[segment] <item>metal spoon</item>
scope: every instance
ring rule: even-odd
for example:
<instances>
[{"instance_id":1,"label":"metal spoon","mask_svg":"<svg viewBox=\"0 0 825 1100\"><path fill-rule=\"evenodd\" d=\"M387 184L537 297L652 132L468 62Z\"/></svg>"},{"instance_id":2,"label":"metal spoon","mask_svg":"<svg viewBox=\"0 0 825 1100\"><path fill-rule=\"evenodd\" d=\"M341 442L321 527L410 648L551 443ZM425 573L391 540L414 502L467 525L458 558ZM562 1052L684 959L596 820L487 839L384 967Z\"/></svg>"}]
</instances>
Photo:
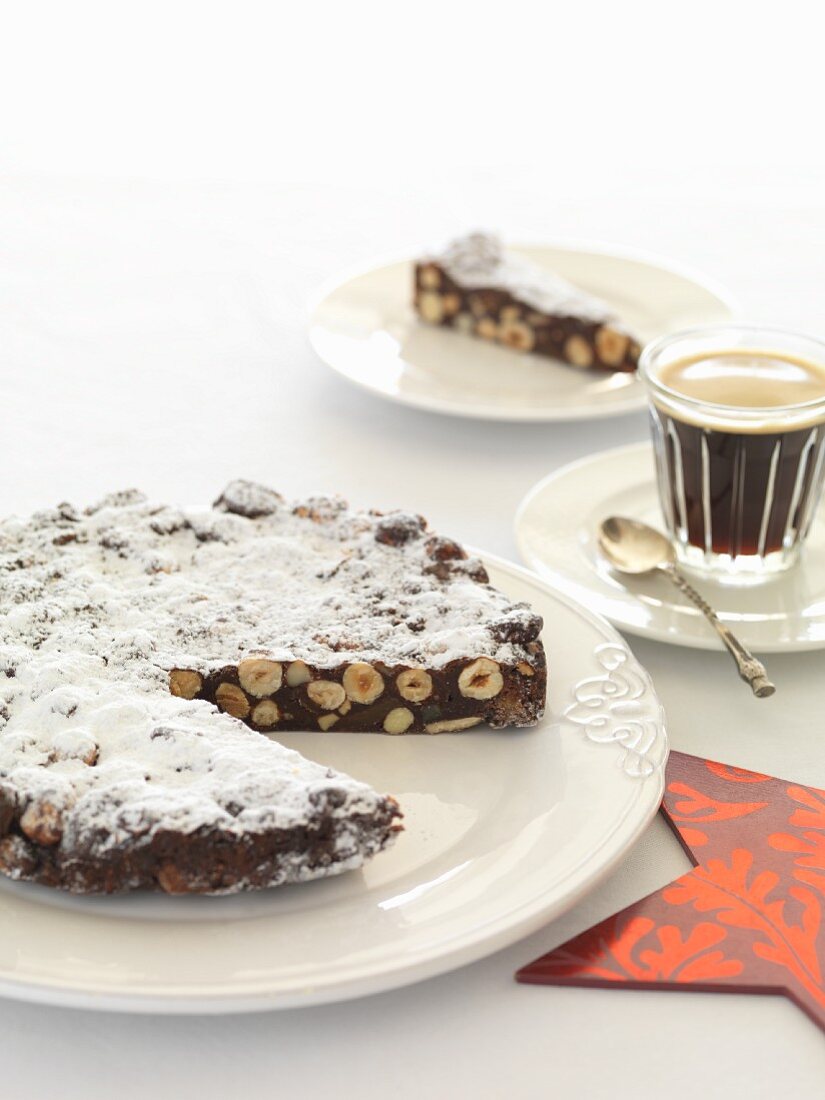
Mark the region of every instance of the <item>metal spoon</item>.
<instances>
[{"instance_id":1,"label":"metal spoon","mask_svg":"<svg viewBox=\"0 0 825 1100\"><path fill-rule=\"evenodd\" d=\"M745 647L719 619L715 612L677 569L675 552L670 542L661 532L639 521L623 517L613 516L601 522L598 533L598 542L601 551L614 568L625 574L641 575L657 571L664 573L702 612L717 632L736 663L740 677L749 684L757 698L768 697L776 691L775 686L768 678L764 665L748 651Z\"/></svg>"}]
</instances>

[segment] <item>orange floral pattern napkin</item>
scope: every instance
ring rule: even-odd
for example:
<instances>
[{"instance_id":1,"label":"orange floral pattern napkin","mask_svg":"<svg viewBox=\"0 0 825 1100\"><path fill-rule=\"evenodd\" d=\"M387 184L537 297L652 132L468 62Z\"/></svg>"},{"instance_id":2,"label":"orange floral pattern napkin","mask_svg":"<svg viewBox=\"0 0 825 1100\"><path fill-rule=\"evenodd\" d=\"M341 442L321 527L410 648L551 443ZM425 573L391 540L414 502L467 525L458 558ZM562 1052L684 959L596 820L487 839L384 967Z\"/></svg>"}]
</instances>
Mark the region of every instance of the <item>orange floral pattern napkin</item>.
<instances>
[{"instance_id":1,"label":"orange floral pattern napkin","mask_svg":"<svg viewBox=\"0 0 825 1100\"><path fill-rule=\"evenodd\" d=\"M695 866L678 879L524 967L516 974L518 981L542 984L780 994L789 997L825 1031L825 791L672 751L668 760L666 790L662 811Z\"/></svg>"}]
</instances>

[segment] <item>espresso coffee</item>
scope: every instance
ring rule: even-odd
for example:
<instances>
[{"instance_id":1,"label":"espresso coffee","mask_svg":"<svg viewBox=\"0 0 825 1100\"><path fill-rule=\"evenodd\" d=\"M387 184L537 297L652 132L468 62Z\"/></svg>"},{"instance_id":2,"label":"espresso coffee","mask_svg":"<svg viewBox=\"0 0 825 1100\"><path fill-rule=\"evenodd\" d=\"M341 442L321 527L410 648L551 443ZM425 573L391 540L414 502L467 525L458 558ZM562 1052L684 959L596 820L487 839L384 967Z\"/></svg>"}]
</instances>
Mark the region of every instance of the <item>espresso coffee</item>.
<instances>
[{"instance_id":1,"label":"espresso coffee","mask_svg":"<svg viewBox=\"0 0 825 1100\"><path fill-rule=\"evenodd\" d=\"M794 547L805 535L818 500L825 449L825 371L812 362L791 355L739 349L693 355L662 365L657 375L659 387L651 406L656 440L663 508L674 532L699 551L737 557L762 557Z\"/></svg>"}]
</instances>

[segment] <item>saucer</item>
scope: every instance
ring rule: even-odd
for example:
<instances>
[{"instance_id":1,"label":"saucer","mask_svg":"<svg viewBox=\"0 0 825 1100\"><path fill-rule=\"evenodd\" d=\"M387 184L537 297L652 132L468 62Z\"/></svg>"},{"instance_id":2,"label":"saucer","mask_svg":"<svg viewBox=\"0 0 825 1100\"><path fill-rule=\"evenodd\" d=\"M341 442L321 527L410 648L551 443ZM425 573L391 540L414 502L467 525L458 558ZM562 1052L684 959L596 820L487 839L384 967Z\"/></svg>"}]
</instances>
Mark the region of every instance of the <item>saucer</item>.
<instances>
[{"instance_id":1,"label":"saucer","mask_svg":"<svg viewBox=\"0 0 825 1100\"><path fill-rule=\"evenodd\" d=\"M566 466L545 478L532 488L520 505L515 522L516 539L523 559L535 572L572 597L630 633L668 643L716 651L721 644L699 611L686 602L664 576L625 578L612 571L597 550L596 533L599 523L610 514L625 515L664 528L656 487L652 446L645 442L607 451ZM799 563L786 573L749 587L731 587L691 570L683 570L722 619L751 650L763 653L825 649L825 507L821 506Z\"/></svg>"},{"instance_id":2,"label":"saucer","mask_svg":"<svg viewBox=\"0 0 825 1100\"><path fill-rule=\"evenodd\" d=\"M642 384L634 374L581 369L552 359L522 353L418 320L411 306L413 256L388 263L380 263L336 279L320 291L309 310L308 339L319 357L344 380L383 398L430 412L490 420L530 422L568 421L618 415L643 408L647 400ZM727 321L734 313L729 296L704 278L657 259L590 248L531 245L514 250L608 303L642 342L697 324Z\"/></svg>"}]
</instances>

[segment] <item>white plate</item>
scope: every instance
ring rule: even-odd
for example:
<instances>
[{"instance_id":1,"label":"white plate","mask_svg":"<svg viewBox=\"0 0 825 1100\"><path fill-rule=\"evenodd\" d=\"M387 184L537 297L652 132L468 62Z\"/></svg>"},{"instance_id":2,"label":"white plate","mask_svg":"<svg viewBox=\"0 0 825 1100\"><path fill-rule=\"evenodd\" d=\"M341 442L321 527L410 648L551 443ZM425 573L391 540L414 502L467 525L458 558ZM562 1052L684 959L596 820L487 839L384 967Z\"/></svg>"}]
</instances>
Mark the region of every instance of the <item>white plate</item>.
<instances>
[{"instance_id":1,"label":"white plate","mask_svg":"<svg viewBox=\"0 0 825 1100\"><path fill-rule=\"evenodd\" d=\"M323 881L223 899L152 896L86 899L4 880L0 886L0 993L55 1004L149 1012L228 1012L301 1006L350 998L411 983L483 957L529 933L570 906L610 869L635 841L659 807L666 743L661 708L649 679L612 628L517 567L485 556L492 580L516 600L529 600L546 621L545 641L552 674L549 716L534 730L476 731L435 737L300 733L282 738L307 755L397 794L405 815L405 829L395 846L360 871Z\"/></svg>"},{"instance_id":2,"label":"white plate","mask_svg":"<svg viewBox=\"0 0 825 1100\"><path fill-rule=\"evenodd\" d=\"M652 445L641 443L604 452L562 468L539 482L522 501L516 517L516 537L523 559L542 577L626 631L669 643L723 652L718 639L699 611L685 601L666 578L620 578L599 555L595 535L599 523L610 514L628 515L662 528L663 524L656 488ZM825 515L821 507L800 564L788 573L749 588L734 588L692 573L696 586L747 646L761 653L813 650L825 647Z\"/></svg>"},{"instance_id":3,"label":"white plate","mask_svg":"<svg viewBox=\"0 0 825 1100\"><path fill-rule=\"evenodd\" d=\"M411 308L412 259L408 258L350 275L325 288L309 312L309 339L317 354L342 377L380 396L433 412L505 421L553 421L603 417L631 411L644 406L644 393L635 376L580 369L545 358L522 354L443 328L420 323ZM726 321L734 313L727 296L702 279L655 260L582 248L529 246L516 250L609 303L643 342L690 325Z\"/></svg>"}]
</instances>

